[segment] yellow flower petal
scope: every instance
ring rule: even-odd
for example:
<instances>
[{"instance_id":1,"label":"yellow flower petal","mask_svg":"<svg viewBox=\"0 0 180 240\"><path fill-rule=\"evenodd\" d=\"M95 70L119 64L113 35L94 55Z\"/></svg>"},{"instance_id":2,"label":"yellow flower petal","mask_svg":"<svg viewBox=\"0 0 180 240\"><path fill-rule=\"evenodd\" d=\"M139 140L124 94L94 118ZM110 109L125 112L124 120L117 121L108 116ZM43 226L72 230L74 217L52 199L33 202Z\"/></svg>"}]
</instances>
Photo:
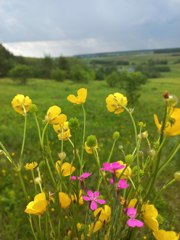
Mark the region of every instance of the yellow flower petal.
<instances>
[{"instance_id":1,"label":"yellow flower petal","mask_svg":"<svg viewBox=\"0 0 180 240\"><path fill-rule=\"evenodd\" d=\"M72 174L75 170L75 167L70 164L71 163L65 162L61 165L61 161L57 161L55 165L57 171L60 173L64 176L68 176Z\"/></svg>"},{"instance_id":2,"label":"yellow flower petal","mask_svg":"<svg viewBox=\"0 0 180 240\"><path fill-rule=\"evenodd\" d=\"M27 113L25 112L28 112L32 104L32 100L27 96L25 98L25 96L21 94L17 94L13 99L11 103L14 110L18 113L23 115Z\"/></svg>"},{"instance_id":3,"label":"yellow flower petal","mask_svg":"<svg viewBox=\"0 0 180 240\"><path fill-rule=\"evenodd\" d=\"M77 96L70 94L67 98L68 101L75 104L81 104L85 103L87 96L87 89L83 88L80 88L77 92Z\"/></svg>"},{"instance_id":4,"label":"yellow flower petal","mask_svg":"<svg viewBox=\"0 0 180 240\"><path fill-rule=\"evenodd\" d=\"M35 196L34 201L31 201L26 207L25 212L29 214L39 215L43 214L46 211L47 207L47 203L48 205L46 198L46 196L44 192L43 192L41 193L40 193Z\"/></svg>"},{"instance_id":5,"label":"yellow flower petal","mask_svg":"<svg viewBox=\"0 0 180 240\"><path fill-rule=\"evenodd\" d=\"M58 124L58 118L61 112L61 108L55 105L53 106L52 106L48 109L45 119L49 124Z\"/></svg>"},{"instance_id":6,"label":"yellow flower petal","mask_svg":"<svg viewBox=\"0 0 180 240\"><path fill-rule=\"evenodd\" d=\"M59 202L61 207L64 208L64 209L69 207L71 203L71 198L68 196L69 195L63 192L59 192Z\"/></svg>"},{"instance_id":7,"label":"yellow flower petal","mask_svg":"<svg viewBox=\"0 0 180 240\"><path fill-rule=\"evenodd\" d=\"M166 126L164 130L164 134L168 136L173 136L180 135L180 108L171 108L169 114L168 120L166 124ZM160 124L158 118L156 114L154 114L154 121L157 128L160 133L162 125L161 122Z\"/></svg>"},{"instance_id":8,"label":"yellow flower petal","mask_svg":"<svg viewBox=\"0 0 180 240\"><path fill-rule=\"evenodd\" d=\"M30 163L26 163L26 165L24 166L26 170L32 170L37 167L38 163L37 165L37 162L34 162Z\"/></svg>"},{"instance_id":9,"label":"yellow flower petal","mask_svg":"<svg viewBox=\"0 0 180 240\"><path fill-rule=\"evenodd\" d=\"M150 204L144 204L142 207L142 215L145 223L148 227L154 231L158 230L159 226L159 224L156 218L157 218L158 214L158 212L156 208L155 209L154 205Z\"/></svg>"},{"instance_id":10,"label":"yellow flower petal","mask_svg":"<svg viewBox=\"0 0 180 240\"><path fill-rule=\"evenodd\" d=\"M153 234L156 240L177 240L179 239L179 235L177 234L173 231L158 230L154 232L153 233Z\"/></svg>"},{"instance_id":11,"label":"yellow flower petal","mask_svg":"<svg viewBox=\"0 0 180 240\"><path fill-rule=\"evenodd\" d=\"M115 114L119 114L124 111L124 107L128 106L127 105L127 99L123 94L119 93L115 93L113 94L109 94L107 98L106 99L106 106L109 112L114 112Z\"/></svg>"},{"instance_id":12,"label":"yellow flower petal","mask_svg":"<svg viewBox=\"0 0 180 240\"><path fill-rule=\"evenodd\" d=\"M132 175L132 171L130 167L128 166L125 170L123 169L118 170L114 173L116 173L116 177L119 178L121 175L121 179L127 179ZM126 168L126 164L122 161L121 160L117 162L121 163L120 164L125 166ZM123 171L123 175L122 173Z\"/></svg>"}]
</instances>

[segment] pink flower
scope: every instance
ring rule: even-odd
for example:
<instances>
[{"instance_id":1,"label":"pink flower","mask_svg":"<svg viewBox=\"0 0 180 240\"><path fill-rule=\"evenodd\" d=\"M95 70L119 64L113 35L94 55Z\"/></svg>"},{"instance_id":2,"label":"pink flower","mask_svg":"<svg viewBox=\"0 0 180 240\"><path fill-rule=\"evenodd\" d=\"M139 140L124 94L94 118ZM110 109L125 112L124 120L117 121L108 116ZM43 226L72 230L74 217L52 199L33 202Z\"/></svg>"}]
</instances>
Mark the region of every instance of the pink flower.
<instances>
[{"instance_id":1,"label":"pink flower","mask_svg":"<svg viewBox=\"0 0 180 240\"><path fill-rule=\"evenodd\" d=\"M139 220L135 219L131 218L133 219L130 218L127 222L127 225L130 227L134 228L135 227L139 227L139 228L144 226L143 222Z\"/></svg>"},{"instance_id":2,"label":"pink flower","mask_svg":"<svg viewBox=\"0 0 180 240\"><path fill-rule=\"evenodd\" d=\"M87 191L87 196L83 196L83 199L86 201L91 201L90 208L92 210L96 210L97 208L97 203L100 204L105 204L105 200L101 199L98 199L99 195L99 193L100 192L96 191L94 193L90 190Z\"/></svg>"},{"instance_id":3,"label":"pink flower","mask_svg":"<svg viewBox=\"0 0 180 240\"><path fill-rule=\"evenodd\" d=\"M79 179L77 180L82 181L87 178L92 174L90 173L86 172L84 173L78 177L74 176L70 176L72 177L69 179L74 180L72 181Z\"/></svg>"},{"instance_id":4,"label":"pink flower","mask_svg":"<svg viewBox=\"0 0 180 240\"><path fill-rule=\"evenodd\" d=\"M120 189L124 189L128 188L129 185L128 185L126 180L124 179L123 179L119 180L119 182L117 184L117 188Z\"/></svg>"},{"instance_id":5,"label":"pink flower","mask_svg":"<svg viewBox=\"0 0 180 240\"><path fill-rule=\"evenodd\" d=\"M126 212L127 214L130 218L127 222L127 224L128 226L133 228L136 227L143 227L144 225L145 224L141 221L135 218L137 214L137 212L136 208L128 208Z\"/></svg>"},{"instance_id":6,"label":"pink flower","mask_svg":"<svg viewBox=\"0 0 180 240\"><path fill-rule=\"evenodd\" d=\"M108 163L107 161L107 163L103 163L103 168L101 168L101 170L106 171L108 171L114 174L115 174L115 171L118 170L122 169L126 166L120 164L119 162Z\"/></svg>"}]
</instances>

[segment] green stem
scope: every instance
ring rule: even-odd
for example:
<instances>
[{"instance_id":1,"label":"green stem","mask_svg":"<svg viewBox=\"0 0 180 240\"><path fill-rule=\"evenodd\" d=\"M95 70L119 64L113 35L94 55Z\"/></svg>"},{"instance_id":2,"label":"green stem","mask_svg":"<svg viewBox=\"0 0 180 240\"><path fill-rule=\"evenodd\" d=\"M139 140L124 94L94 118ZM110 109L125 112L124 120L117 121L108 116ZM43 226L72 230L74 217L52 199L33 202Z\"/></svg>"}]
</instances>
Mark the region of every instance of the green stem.
<instances>
[{"instance_id":1,"label":"green stem","mask_svg":"<svg viewBox=\"0 0 180 240\"><path fill-rule=\"evenodd\" d=\"M160 173L170 162L179 150L180 148L180 141L179 141L176 146L172 151L169 158L168 159L168 160L161 165L157 173L158 176Z\"/></svg>"},{"instance_id":2,"label":"green stem","mask_svg":"<svg viewBox=\"0 0 180 240\"><path fill-rule=\"evenodd\" d=\"M22 162L23 164L22 158L24 150L26 136L27 124L27 114L25 114L24 119L24 126L23 135L23 139L21 149L19 160L20 167L22 167Z\"/></svg>"},{"instance_id":3,"label":"green stem","mask_svg":"<svg viewBox=\"0 0 180 240\"><path fill-rule=\"evenodd\" d=\"M83 117L83 125L84 123L83 128L83 133L82 144L82 148L80 160L80 165L81 163L80 168L80 174L82 174L82 164L83 160L84 148L85 139L86 131L86 114L85 109L83 104L82 103Z\"/></svg>"},{"instance_id":4,"label":"green stem","mask_svg":"<svg viewBox=\"0 0 180 240\"><path fill-rule=\"evenodd\" d=\"M41 140L41 144L43 150L44 148L44 138L46 130L48 126L48 122L47 122L43 130Z\"/></svg>"},{"instance_id":5,"label":"green stem","mask_svg":"<svg viewBox=\"0 0 180 240\"><path fill-rule=\"evenodd\" d=\"M35 112L33 115L34 115L35 121L37 126L39 139L41 146L42 148L43 144L42 146L41 132L38 119L37 120L37 116Z\"/></svg>"},{"instance_id":6,"label":"green stem","mask_svg":"<svg viewBox=\"0 0 180 240\"><path fill-rule=\"evenodd\" d=\"M31 230L33 234L35 240L39 240L38 239L35 233L32 221L31 215L29 213L29 220L31 228Z\"/></svg>"},{"instance_id":7,"label":"green stem","mask_svg":"<svg viewBox=\"0 0 180 240\"><path fill-rule=\"evenodd\" d=\"M28 196L24 182L21 174L21 169L20 171L19 169L18 174L22 188L22 189L24 193L24 195L26 199L27 202L28 200Z\"/></svg>"},{"instance_id":8,"label":"green stem","mask_svg":"<svg viewBox=\"0 0 180 240\"><path fill-rule=\"evenodd\" d=\"M117 140L115 139L112 146L109 157L108 158L107 162L110 162L112 156L115 146Z\"/></svg>"},{"instance_id":9,"label":"green stem","mask_svg":"<svg viewBox=\"0 0 180 240\"><path fill-rule=\"evenodd\" d=\"M156 164L155 169L153 173L152 180L150 182L149 188L147 188L147 191L145 196L145 200L147 199L150 193L151 192L157 177L157 175L159 168L161 158L162 146L164 143L164 130L166 125L167 113L167 104L166 102L164 116L162 125L161 130L159 143L160 149L158 149L157 157L156 160Z\"/></svg>"}]
</instances>

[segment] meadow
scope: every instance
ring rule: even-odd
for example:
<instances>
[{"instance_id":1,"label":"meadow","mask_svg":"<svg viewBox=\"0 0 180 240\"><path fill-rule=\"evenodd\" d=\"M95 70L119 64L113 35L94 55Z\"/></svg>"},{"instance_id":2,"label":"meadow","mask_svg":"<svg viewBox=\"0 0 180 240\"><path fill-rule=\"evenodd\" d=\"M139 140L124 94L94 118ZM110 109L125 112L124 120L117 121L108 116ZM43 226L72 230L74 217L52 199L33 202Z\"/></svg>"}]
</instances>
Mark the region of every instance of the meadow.
<instances>
[{"instance_id":1,"label":"meadow","mask_svg":"<svg viewBox=\"0 0 180 240\"><path fill-rule=\"evenodd\" d=\"M121 116L113 115L107 111L105 100L108 94L122 91L116 88L109 88L105 81L90 81L87 83L75 83L69 80L62 82L57 82L53 80L29 79L27 85L20 85L8 78L1 78L0 83L0 140L8 150L15 161L18 161L18 157L20 153L23 131L23 121L22 117L13 111L11 104L13 97L18 94L23 94L30 97L38 109L37 114L38 119L43 126L46 113L49 107L56 105L60 106L63 112L70 118L77 117L80 123L79 135L82 135L82 127L83 115L80 106L74 106L66 100L69 94L76 93L77 89L82 87L88 90L87 100L85 107L88 121L86 135L96 135L98 141L100 154L102 161L107 161L107 150L110 151L112 143L112 136L115 131L120 131L120 137L117 142L117 149L113 154L112 159L123 159L122 148L126 154L130 154L133 148L132 134L133 130L127 114L123 113ZM1 155L0 163L0 239L5 240L18 239L26 240L32 238L26 215L24 213L24 209L26 204L18 179L17 174L11 167L9 162ZM156 141L158 137L157 129L154 123L153 115L155 112L158 116L162 116L164 106L163 97L163 93L166 91L179 97L180 83L180 64L175 62L173 57L168 55L164 55L163 58L167 58L171 66L171 73L164 73L162 78L149 79L147 83L141 87L139 100L133 107L134 110L133 115L137 123L143 121L146 125L146 129L152 142ZM164 219L161 219L163 225L173 230L180 231L179 222L180 222L179 205L179 183L175 182L168 190L163 193L163 197L158 199L158 209L162 210ZM28 121L27 136L24 153L25 163L35 161L40 162L42 157L38 140L38 136L35 122L32 114L29 114ZM180 169L179 152L174 158L169 167L163 172L158 181L158 185L161 186L167 181L167 178L173 178L174 172ZM60 150L60 143L56 135L52 129L48 129L49 133L49 140L50 144L53 149L53 159L57 161ZM169 137L163 155L164 160L177 141L179 137ZM31 176L28 173L24 171L24 181L32 188ZM132 61L145 61L139 56L130 56ZM65 141L64 145L65 151L68 156L69 147L69 143ZM86 159L91 166L92 156L86 156ZM152 59L152 55L147 55L145 59ZM155 58L162 58L160 54ZM166 216L169 220L168 224L166 221ZM167 208L170 212L167 216ZM130 59L129 55L126 59ZM141 151L148 151L145 149Z\"/></svg>"}]
</instances>

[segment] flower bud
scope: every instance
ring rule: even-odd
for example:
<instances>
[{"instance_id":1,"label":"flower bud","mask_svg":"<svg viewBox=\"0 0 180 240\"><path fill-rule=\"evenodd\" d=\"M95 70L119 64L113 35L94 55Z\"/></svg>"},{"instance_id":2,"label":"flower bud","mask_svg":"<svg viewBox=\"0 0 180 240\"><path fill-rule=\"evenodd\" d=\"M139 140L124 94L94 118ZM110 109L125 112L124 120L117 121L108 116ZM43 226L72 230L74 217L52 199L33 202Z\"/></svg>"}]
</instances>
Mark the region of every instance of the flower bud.
<instances>
[{"instance_id":1,"label":"flower bud","mask_svg":"<svg viewBox=\"0 0 180 240\"><path fill-rule=\"evenodd\" d=\"M180 171L178 171L174 173L174 177L176 181L180 181Z\"/></svg>"},{"instance_id":2,"label":"flower bud","mask_svg":"<svg viewBox=\"0 0 180 240\"><path fill-rule=\"evenodd\" d=\"M119 131L115 131L113 134L113 138L114 140L118 140L120 136L120 135Z\"/></svg>"},{"instance_id":3,"label":"flower bud","mask_svg":"<svg viewBox=\"0 0 180 240\"><path fill-rule=\"evenodd\" d=\"M74 130L79 128L80 122L79 124L79 120L75 117L76 118L71 118L69 121L69 127L70 129L74 129Z\"/></svg>"},{"instance_id":4,"label":"flower bud","mask_svg":"<svg viewBox=\"0 0 180 240\"><path fill-rule=\"evenodd\" d=\"M29 111L33 113L38 111L38 109L37 105L33 104L30 106L30 110Z\"/></svg>"},{"instance_id":5,"label":"flower bud","mask_svg":"<svg viewBox=\"0 0 180 240\"><path fill-rule=\"evenodd\" d=\"M36 177L34 180L34 181L36 184L40 184L42 181L40 177Z\"/></svg>"},{"instance_id":6,"label":"flower bud","mask_svg":"<svg viewBox=\"0 0 180 240\"><path fill-rule=\"evenodd\" d=\"M148 133L149 132L145 131L141 133L142 138L147 138L148 137Z\"/></svg>"},{"instance_id":7,"label":"flower bud","mask_svg":"<svg viewBox=\"0 0 180 240\"><path fill-rule=\"evenodd\" d=\"M58 153L58 155L61 161L63 161L66 157L66 153L64 152L60 152L62 153Z\"/></svg>"},{"instance_id":8,"label":"flower bud","mask_svg":"<svg viewBox=\"0 0 180 240\"><path fill-rule=\"evenodd\" d=\"M125 162L129 165L131 165L133 160L133 155L131 154L129 154L125 156Z\"/></svg>"},{"instance_id":9,"label":"flower bud","mask_svg":"<svg viewBox=\"0 0 180 240\"><path fill-rule=\"evenodd\" d=\"M91 135L87 137L87 141L86 142L87 146L93 148L91 147L96 147L97 145L97 140L95 135Z\"/></svg>"}]
</instances>

